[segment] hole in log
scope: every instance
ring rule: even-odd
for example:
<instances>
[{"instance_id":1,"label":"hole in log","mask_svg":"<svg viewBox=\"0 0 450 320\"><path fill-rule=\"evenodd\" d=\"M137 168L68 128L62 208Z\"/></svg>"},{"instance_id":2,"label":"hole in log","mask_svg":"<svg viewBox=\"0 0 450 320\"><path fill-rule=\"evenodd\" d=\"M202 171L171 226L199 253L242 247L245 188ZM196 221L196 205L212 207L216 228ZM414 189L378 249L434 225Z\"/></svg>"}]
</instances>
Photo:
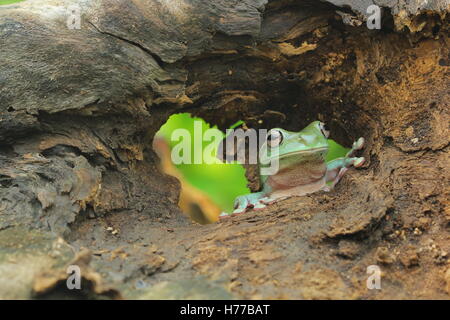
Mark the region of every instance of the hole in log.
<instances>
[{"instance_id":1,"label":"hole in log","mask_svg":"<svg viewBox=\"0 0 450 320\"><path fill-rule=\"evenodd\" d=\"M247 182L242 165L235 163L224 163L216 157L218 146L225 134L215 127L210 127L202 118L192 118L190 114L185 113L172 115L158 132L153 141L153 148L160 159L160 170L165 173L177 178L181 185L180 198L178 204L182 211L195 221L202 224L217 222L220 212L232 210L233 200L238 195L248 193ZM207 135L216 135L215 139L208 139Z\"/></svg>"}]
</instances>

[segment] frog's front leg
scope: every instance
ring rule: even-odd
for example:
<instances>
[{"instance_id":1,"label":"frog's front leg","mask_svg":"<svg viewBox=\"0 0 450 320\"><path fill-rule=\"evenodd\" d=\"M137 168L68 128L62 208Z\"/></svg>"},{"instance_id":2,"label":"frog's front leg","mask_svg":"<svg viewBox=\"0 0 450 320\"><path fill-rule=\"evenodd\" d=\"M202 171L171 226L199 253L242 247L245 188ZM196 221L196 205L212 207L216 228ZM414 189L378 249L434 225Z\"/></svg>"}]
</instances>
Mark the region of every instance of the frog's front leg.
<instances>
[{"instance_id":1,"label":"frog's front leg","mask_svg":"<svg viewBox=\"0 0 450 320\"><path fill-rule=\"evenodd\" d=\"M358 150L362 149L364 145L364 138L360 138L355 142L353 144L351 150L347 153L345 157L335 159L327 163L327 168L326 179L327 185L324 189L329 192L339 181L343 176L350 166L351 168L352 164L355 167L361 167L364 163L365 159L362 157L353 157L353 154Z\"/></svg>"},{"instance_id":2,"label":"frog's front leg","mask_svg":"<svg viewBox=\"0 0 450 320\"><path fill-rule=\"evenodd\" d=\"M256 210L261 209L271 202L269 197L265 197L266 193L262 191L263 192L257 192L244 195L240 196L235 199L234 206L234 210L231 214L240 214L245 212L249 209L253 209ZM222 218L230 216L228 213L223 213L219 216Z\"/></svg>"},{"instance_id":3,"label":"frog's front leg","mask_svg":"<svg viewBox=\"0 0 450 320\"><path fill-rule=\"evenodd\" d=\"M251 208L258 209L261 205L265 205L260 202L260 200L264 198L264 193L262 192L257 192L253 193L237 197L235 200L234 205L234 209L233 214L239 214L244 212Z\"/></svg>"}]
</instances>

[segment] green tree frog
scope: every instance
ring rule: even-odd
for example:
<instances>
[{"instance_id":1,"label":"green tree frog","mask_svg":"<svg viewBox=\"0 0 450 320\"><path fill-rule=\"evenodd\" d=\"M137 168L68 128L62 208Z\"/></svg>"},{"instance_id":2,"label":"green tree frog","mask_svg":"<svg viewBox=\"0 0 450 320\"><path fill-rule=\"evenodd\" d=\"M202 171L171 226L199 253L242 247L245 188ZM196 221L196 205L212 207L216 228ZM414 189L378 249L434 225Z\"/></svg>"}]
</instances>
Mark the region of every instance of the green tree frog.
<instances>
[{"instance_id":1,"label":"green tree frog","mask_svg":"<svg viewBox=\"0 0 450 320\"><path fill-rule=\"evenodd\" d=\"M263 186L262 191L240 196L235 199L233 214L240 214L252 209L256 210L264 208L269 204L293 196L301 196L322 190L329 191L338 183L350 166L361 167L366 159L362 157L353 157L355 152L363 148L364 138L359 138L353 145L350 151L343 157L326 162L326 157L329 147L327 139L330 133L321 121L315 121L299 132L292 132L277 128L270 130L267 135L266 139L259 150L260 154L259 158L260 178ZM269 175L261 174L263 167L262 163L269 163L275 156L278 160L278 172ZM231 216L227 213L221 213L221 218Z\"/></svg>"}]
</instances>

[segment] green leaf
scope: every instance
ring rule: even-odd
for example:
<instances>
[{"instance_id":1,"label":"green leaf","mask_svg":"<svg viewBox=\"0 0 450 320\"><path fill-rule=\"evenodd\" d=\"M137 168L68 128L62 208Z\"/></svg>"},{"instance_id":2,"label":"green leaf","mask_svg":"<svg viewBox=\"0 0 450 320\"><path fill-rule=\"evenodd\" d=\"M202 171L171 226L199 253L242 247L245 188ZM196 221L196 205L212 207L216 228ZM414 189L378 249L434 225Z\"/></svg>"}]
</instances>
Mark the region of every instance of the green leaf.
<instances>
[{"instance_id":1,"label":"green leaf","mask_svg":"<svg viewBox=\"0 0 450 320\"><path fill-rule=\"evenodd\" d=\"M181 164L176 166L185 179L192 185L203 191L225 212L231 212L233 209L233 202L236 197L250 192L246 185L248 182L245 176L245 170L241 164L235 163L230 163L208 164L205 163L201 164ZM191 156L193 161L196 152L203 152L204 148L211 142L200 141L201 145L195 148L195 144L199 143L194 137L194 121L200 121L203 133L208 129L216 130L223 138L225 134L219 130L216 126L212 127L202 119L193 117L186 113L172 115L169 119L161 128L156 135L164 138L168 142L171 149L179 142L171 140L172 133L177 129L185 129L191 134ZM207 155L207 157L215 157L217 150L218 142L214 149L213 154ZM234 125L240 125L239 121Z\"/></svg>"},{"instance_id":2,"label":"green leaf","mask_svg":"<svg viewBox=\"0 0 450 320\"><path fill-rule=\"evenodd\" d=\"M0 5L5 5L14 3L23 1L25 0L0 0Z\"/></svg>"},{"instance_id":3,"label":"green leaf","mask_svg":"<svg viewBox=\"0 0 450 320\"><path fill-rule=\"evenodd\" d=\"M348 148L346 148L339 144L333 140L332 139L328 139L329 149L326 159L327 163L328 162L337 158L341 157L345 157L345 155L351 150Z\"/></svg>"}]
</instances>

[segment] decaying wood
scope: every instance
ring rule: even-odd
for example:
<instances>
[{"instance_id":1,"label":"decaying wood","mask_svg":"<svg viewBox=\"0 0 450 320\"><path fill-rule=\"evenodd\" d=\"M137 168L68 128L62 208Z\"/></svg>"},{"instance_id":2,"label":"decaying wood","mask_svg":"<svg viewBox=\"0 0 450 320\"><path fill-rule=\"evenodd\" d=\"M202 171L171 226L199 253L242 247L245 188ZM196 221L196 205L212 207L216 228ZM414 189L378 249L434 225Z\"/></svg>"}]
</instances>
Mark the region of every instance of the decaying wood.
<instances>
[{"instance_id":1,"label":"decaying wood","mask_svg":"<svg viewBox=\"0 0 450 320\"><path fill-rule=\"evenodd\" d=\"M73 262L82 247L90 249L92 259L86 281L101 282L117 296L133 298L448 298L450 240L447 234L450 220L449 197L449 72L448 1L375 1L383 10L383 30L369 30L365 27L366 9L373 1L205 0L83 0L29 0L16 5L0 6L0 231L0 297L28 298L33 287L44 282L46 290L35 290L35 297L68 295L58 284L65 266ZM334 138L345 145L361 135L368 141L363 154L368 160L363 169L351 171L333 192L286 200L257 213L250 213L208 226L193 224L177 208L179 182L157 171L157 158L151 148L152 137L171 114L188 111L224 128L241 119L254 128L279 126L296 131L317 118L329 124ZM383 270L382 291L366 289L366 267L377 263ZM82 10L81 30L67 28L68 8L77 4ZM359 21L359 27L345 25L336 9ZM93 285L92 295L104 292Z\"/></svg>"}]
</instances>

